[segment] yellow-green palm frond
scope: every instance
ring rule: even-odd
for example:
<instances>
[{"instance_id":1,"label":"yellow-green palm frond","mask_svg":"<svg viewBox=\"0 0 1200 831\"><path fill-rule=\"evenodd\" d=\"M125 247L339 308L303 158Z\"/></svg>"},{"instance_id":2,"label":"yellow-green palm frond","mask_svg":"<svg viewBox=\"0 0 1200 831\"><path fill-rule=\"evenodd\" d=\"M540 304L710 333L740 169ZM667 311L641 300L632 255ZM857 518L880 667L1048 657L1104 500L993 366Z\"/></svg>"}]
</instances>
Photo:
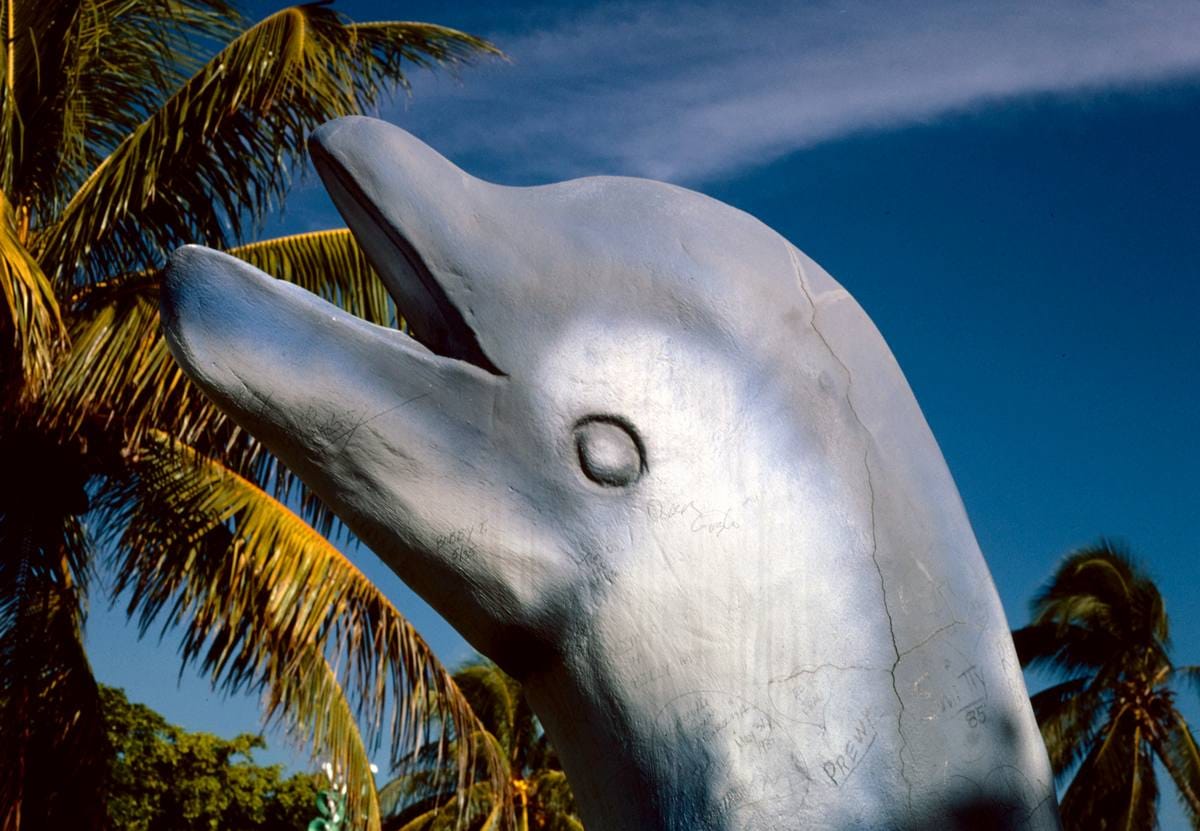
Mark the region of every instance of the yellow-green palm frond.
<instances>
[{"instance_id":1,"label":"yellow-green palm frond","mask_svg":"<svg viewBox=\"0 0 1200 831\"><path fill-rule=\"evenodd\" d=\"M1049 669L1066 679L1032 696L1032 704L1059 784L1070 777L1060 806L1064 829L1145 828L1155 826L1159 792L1155 774L1158 762L1167 770L1190 817L1200 817L1200 755L1187 723L1175 704L1176 688L1191 680L1191 667L1173 667L1169 655L1169 622L1160 590L1124 546L1105 540L1067 556L1032 603L1032 623L1012 634L1022 666Z\"/></svg>"},{"instance_id":2,"label":"yellow-green palm frond","mask_svg":"<svg viewBox=\"0 0 1200 831\"><path fill-rule=\"evenodd\" d=\"M94 279L160 264L162 253L183 242L200 242L221 247L239 239L247 222L257 222L288 188L288 165L303 154L308 131L332 117L358 112L378 101L386 82L404 82L404 61L454 63L495 47L457 31L427 24L404 23L351 26L334 9L315 3L287 8L259 22L219 52L105 158L65 206L58 221L44 230L38 250L46 270L56 278Z\"/></svg>"},{"instance_id":3,"label":"yellow-green palm frond","mask_svg":"<svg viewBox=\"0 0 1200 831\"><path fill-rule=\"evenodd\" d=\"M515 741L518 730L519 714L523 701L520 685L490 661L481 661L462 667L454 673L455 680L483 725L494 738L511 765L519 751Z\"/></svg>"},{"instance_id":4,"label":"yellow-green palm frond","mask_svg":"<svg viewBox=\"0 0 1200 831\"><path fill-rule=\"evenodd\" d=\"M22 241L18 220L5 194L0 190L0 297L4 305L0 312L0 379L16 370L24 381L21 385L26 393L35 390L48 378L55 349L61 342L64 332L58 304L51 283Z\"/></svg>"},{"instance_id":5,"label":"yellow-green palm frond","mask_svg":"<svg viewBox=\"0 0 1200 831\"><path fill-rule=\"evenodd\" d=\"M43 400L46 417L69 430L77 430L88 420L116 421L134 446L148 429L161 429L206 452L220 452L228 465L245 472L254 471L257 482L276 481L275 495L291 492L295 484L253 438L242 432L192 384L170 355L159 327L158 301L161 271L132 274L86 288L76 297L71 310L71 346ZM230 249L230 253L277 277L292 282L370 322L388 326L397 319L391 299L348 230L338 229L283 237ZM327 530L328 522L306 506L305 516Z\"/></svg>"},{"instance_id":6,"label":"yellow-green palm frond","mask_svg":"<svg viewBox=\"0 0 1200 831\"><path fill-rule=\"evenodd\" d=\"M384 828L413 830L461 827L464 831L478 831L490 827L511 831L531 827L578 831L583 827L577 818L574 796L554 752L528 706L519 683L490 662L481 659L459 668L452 676L486 731L478 739L491 744L504 763L502 772L509 786L504 789L476 789L469 804L456 803L452 762L438 760L428 748L420 757L418 765L393 779L380 789L380 807L385 817ZM461 826L452 825L454 807L463 808Z\"/></svg>"},{"instance_id":7,"label":"yellow-green palm frond","mask_svg":"<svg viewBox=\"0 0 1200 831\"><path fill-rule=\"evenodd\" d=\"M289 672L268 685L270 712L285 714L295 736L327 760L346 787L347 815L360 819L369 831L379 831L381 824L380 802L369 760L370 756L351 705L334 669L317 643L300 648L291 658Z\"/></svg>"},{"instance_id":8,"label":"yellow-green palm frond","mask_svg":"<svg viewBox=\"0 0 1200 831\"><path fill-rule=\"evenodd\" d=\"M531 798L547 818L547 827L564 831L582 831L583 826L575 816L577 812L574 796L564 772L556 769L543 769L536 772L531 781Z\"/></svg>"},{"instance_id":9,"label":"yellow-green palm frond","mask_svg":"<svg viewBox=\"0 0 1200 831\"><path fill-rule=\"evenodd\" d=\"M205 41L228 41L240 28L235 10L221 0L0 0L7 37L3 43L6 106L11 117L0 120L0 146L6 147L4 185L15 200L30 206L35 224L49 222L91 170L201 64L198 50Z\"/></svg>"},{"instance_id":10,"label":"yellow-green palm frond","mask_svg":"<svg viewBox=\"0 0 1200 831\"><path fill-rule=\"evenodd\" d=\"M505 802L496 798L496 790L490 783L476 782L464 790L457 792L448 790L402 814L385 819L384 826L389 831L495 831L503 827L506 808Z\"/></svg>"},{"instance_id":11,"label":"yellow-green palm frond","mask_svg":"<svg viewBox=\"0 0 1200 831\"><path fill-rule=\"evenodd\" d=\"M378 325L392 326L397 324L397 313L392 299L348 229L340 228L306 233L267 240L233 248L229 253L280 279L293 283L358 317Z\"/></svg>"},{"instance_id":12,"label":"yellow-green palm frond","mask_svg":"<svg viewBox=\"0 0 1200 831\"><path fill-rule=\"evenodd\" d=\"M486 748L486 752L480 753L475 776L471 777L472 787L467 792L460 789L461 771L456 770L455 753L444 753L438 741L430 741L402 771L379 790L379 802L387 827L403 827L423 816L430 823L435 816L458 816L465 827L469 827L498 806L502 817L512 819L512 793L508 787L497 788L497 784L512 782L513 771L504 748L492 733L477 725L475 734L469 739L476 747ZM460 740L454 735L451 744L452 748ZM454 679L458 682L461 674L455 672ZM463 695L470 701L470 695L463 689ZM454 725L448 725L453 736Z\"/></svg>"},{"instance_id":13,"label":"yellow-green palm frond","mask_svg":"<svg viewBox=\"0 0 1200 831\"><path fill-rule=\"evenodd\" d=\"M352 749L344 744L345 731L320 721L330 709L340 706L330 677L315 668L315 654L331 663L346 688L368 749L387 736L392 764L400 765L432 740L448 747L451 737L474 736L480 730L468 704L419 635L390 602L336 547L258 486L196 450L160 434L150 435L128 481L110 484L101 501L101 524L119 551L117 592L130 592L129 614L138 616L143 630L158 621L184 628L183 661L198 661L220 687L230 690L266 689L275 717L286 717L296 732L325 742L313 751L347 759ZM489 772L501 769L490 747L468 739L453 744L462 785L469 780L480 752ZM430 720L444 725L438 736L428 735Z\"/></svg>"},{"instance_id":14,"label":"yellow-green palm frond","mask_svg":"<svg viewBox=\"0 0 1200 831\"><path fill-rule=\"evenodd\" d=\"M404 62L417 67L432 68L442 64L453 68L482 53L501 58L503 54L487 41L453 30L438 26L410 21L374 21L361 23L348 23L346 27L357 43L374 56L374 77L366 80L367 86L360 94L364 96L364 101L374 100L381 85L387 82L397 82L406 90L410 87L404 72Z\"/></svg>"},{"instance_id":15,"label":"yellow-green palm frond","mask_svg":"<svg viewBox=\"0 0 1200 831\"><path fill-rule=\"evenodd\" d=\"M132 446L146 430L158 427L187 438L205 434L212 439L227 438L227 431L221 430L227 419L190 381L173 360L159 329L158 280L144 279L116 285L70 317L70 349L60 362L42 401L41 419L74 433L89 420L98 419L109 425L113 422Z\"/></svg>"}]
</instances>

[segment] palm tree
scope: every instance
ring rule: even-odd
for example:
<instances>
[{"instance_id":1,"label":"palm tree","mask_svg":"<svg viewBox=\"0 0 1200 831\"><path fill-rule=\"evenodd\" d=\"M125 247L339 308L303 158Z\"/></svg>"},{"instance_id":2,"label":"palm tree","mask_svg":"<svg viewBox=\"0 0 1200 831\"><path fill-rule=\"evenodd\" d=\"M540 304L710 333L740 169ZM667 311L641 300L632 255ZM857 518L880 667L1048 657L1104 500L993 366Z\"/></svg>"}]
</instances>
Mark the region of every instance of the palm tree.
<instances>
[{"instance_id":1,"label":"palm tree","mask_svg":"<svg viewBox=\"0 0 1200 831\"><path fill-rule=\"evenodd\" d=\"M1200 681L1200 667L1175 667L1170 660L1168 619L1158 587L1123 547L1105 540L1066 556L1052 578L1032 602L1032 624L1013 632L1022 666L1052 671L1064 679L1031 697L1058 784L1069 782L1060 805L1066 829L1146 829L1155 827L1159 794L1154 761L1161 763L1175 785L1180 801L1194 826L1200 827L1200 749L1175 700L1180 683Z\"/></svg>"},{"instance_id":2,"label":"palm tree","mask_svg":"<svg viewBox=\"0 0 1200 831\"><path fill-rule=\"evenodd\" d=\"M453 678L482 722L483 738L503 761L503 790L497 790L497 777L486 778L482 770L466 791L466 801L458 801L453 764L448 764L440 749L432 744L421 754L425 764L385 785L379 795L385 814L385 831L441 831L458 828L481 831L582 831L583 827L576 814L573 796L555 753L523 695L519 683L487 661L465 665Z\"/></svg>"},{"instance_id":3,"label":"palm tree","mask_svg":"<svg viewBox=\"0 0 1200 831\"><path fill-rule=\"evenodd\" d=\"M143 634L154 626L183 628L183 663L199 665L222 690L264 691L269 715L283 720L319 754L338 761L351 780L352 809L373 829L381 816L366 757L386 737L394 760L430 741L426 723L473 725L468 705L418 634L327 537L344 533L333 518L270 454L211 405L174 365L159 333L156 298L166 253L182 242L201 242L224 249L377 323L396 324L400 316L345 229L246 243L271 209L281 204L311 128L331 118L372 107L414 67L457 66L496 49L473 36L427 23L351 22L324 2L286 8L249 27L227 0L0 0L0 520L0 828L98 826L104 746L98 691L81 640L89 592L105 551L111 598L124 597ZM472 770L470 742L458 742L464 770Z\"/></svg>"}]
</instances>

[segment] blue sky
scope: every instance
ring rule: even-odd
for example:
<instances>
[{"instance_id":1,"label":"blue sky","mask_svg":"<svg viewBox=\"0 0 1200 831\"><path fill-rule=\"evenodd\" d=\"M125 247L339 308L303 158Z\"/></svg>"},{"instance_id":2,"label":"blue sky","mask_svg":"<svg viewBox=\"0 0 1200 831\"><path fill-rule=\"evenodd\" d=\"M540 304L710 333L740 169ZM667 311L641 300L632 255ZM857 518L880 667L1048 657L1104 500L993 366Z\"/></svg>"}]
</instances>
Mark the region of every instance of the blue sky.
<instances>
[{"instance_id":1,"label":"blue sky","mask_svg":"<svg viewBox=\"0 0 1200 831\"><path fill-rule=\"evenodd\" d=\"M823 265L856 296L888 339L946 455L1013 625L1026 621L1028 600L1066 551L1107 535L1127 540L1161 584L1172 619L1177 662L1200 663L1197 521L1200 512L1200 201L1200 4L1194 0L967 3L923 2L727 4L674 2L561 4L538 3L345 3L338 6L358 19L423 18L489 36L512 58L463 70L460 79L414 75L413 94L382 111L478 176L510 184L530 184L595 173L642 175L673 180L741 207L773 226ZM138 644L120 614L94 607L89 636L96 673L186 725L226 733L257 729L255 702L219 698L188 673L177 688L176 639ZM471 651L364 550L355 559L410 613L440 655L455 664ZM313 176L306 178L270 231L293 232L341 224ZM1173 810L1163 827L1185 827Z\"/></svg>"}]
</instances>

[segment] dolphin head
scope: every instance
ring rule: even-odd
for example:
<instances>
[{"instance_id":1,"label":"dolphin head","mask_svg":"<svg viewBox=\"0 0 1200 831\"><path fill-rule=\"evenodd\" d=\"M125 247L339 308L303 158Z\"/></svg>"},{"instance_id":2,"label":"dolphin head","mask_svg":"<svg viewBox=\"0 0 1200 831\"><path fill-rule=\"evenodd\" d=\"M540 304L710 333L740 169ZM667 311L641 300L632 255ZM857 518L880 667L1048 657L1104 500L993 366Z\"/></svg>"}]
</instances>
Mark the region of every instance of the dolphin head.
<instances>
[{"instance_id":1,"label":"dolphin head","mask_svg":"<svg viewBox=\"0 0 1200 831\"><path fill-rule=\"evenodd\" d=\"M163 290L163 325L170 348L192 379L291 468L389 565L482 652L525 681L535 706L562 752L588 818L600 827L733 828L771 821L898 825L927 803L926 792L950 793L941 747L1005 747L974 754L981 794L998 756L1029 775L1022 804L1043 804L1050 780L998 600L940 453L890 352L857 303L811 260L753 217L702 195L659 182L603 176L523 189L473 179L404 130L356 116L332 122L313 134L312 157L335 202L403 313L410 333L372 325L224 254L192 246L175 253ZM991 709L971 723L960 717L966 703Z\"/></svg>"},{"instance_id":2,"label":"dolphin head","mask_svg":"<svg viewBox=\"0 0 1200 831\"><path fill-rule=\"evenodd\" d=\"M536 188L503 188L469 176L408 133L378 120L350 117L330 123L313 134L312 156L339 209L405 315L410 333L372 326L230 257L200 247L184 247L173 258L163 295L164 329L174 354L197 382L326 499L369 544L480 648L516 671L541 652L528 650L530 637L546 648L565 635L560 622L616 570L629 568L632 529L640 527L665 548L695 548L698 539L663 540L664 530L691 524L653 518L726 512L722 481L768 453L786 456L783 424L772 426L775 447L756 453L738 445L766 408L750 400L774 389L770 377L787 378L802 354L788 335L810 316L788 245L759 221L707 197L654 181L597 177ZM816 399L799 407L811 419L834 399L810 366ZM750 524L741 504L729 521Z\"/></svg>"}]
</instances>

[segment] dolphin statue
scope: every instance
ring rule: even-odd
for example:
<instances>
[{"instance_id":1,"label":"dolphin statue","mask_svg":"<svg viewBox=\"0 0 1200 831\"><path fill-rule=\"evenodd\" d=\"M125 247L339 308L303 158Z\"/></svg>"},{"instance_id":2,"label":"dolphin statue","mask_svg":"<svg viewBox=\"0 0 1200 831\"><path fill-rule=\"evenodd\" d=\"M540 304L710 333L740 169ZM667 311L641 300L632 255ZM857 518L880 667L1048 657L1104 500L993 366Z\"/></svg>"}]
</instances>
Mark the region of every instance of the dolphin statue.
<instances>
[{"instance_id":1,"label":"dolphin statue","mask_svg":"<svg viewBox=\"0 0 1200 831\"><path fill-rule=\"evenodd\" d=\"M1053 780L1000 602L947 466L906 381L880 334L845 289L777 233L741 211L680 187L634 178L594 177L535 187L503 187L473 178L405 131L381 121L355 116L323 125L309 142L315 164L333 199L411 326L412 335L373 325L225 254L190 245L174 254L162 293L162 327L175 358L202 389L308 484L364 542L483 653L520 681L560 756L591 831L781 831L785 829L1058 829Z\"/></svg>"}]
</instances>

